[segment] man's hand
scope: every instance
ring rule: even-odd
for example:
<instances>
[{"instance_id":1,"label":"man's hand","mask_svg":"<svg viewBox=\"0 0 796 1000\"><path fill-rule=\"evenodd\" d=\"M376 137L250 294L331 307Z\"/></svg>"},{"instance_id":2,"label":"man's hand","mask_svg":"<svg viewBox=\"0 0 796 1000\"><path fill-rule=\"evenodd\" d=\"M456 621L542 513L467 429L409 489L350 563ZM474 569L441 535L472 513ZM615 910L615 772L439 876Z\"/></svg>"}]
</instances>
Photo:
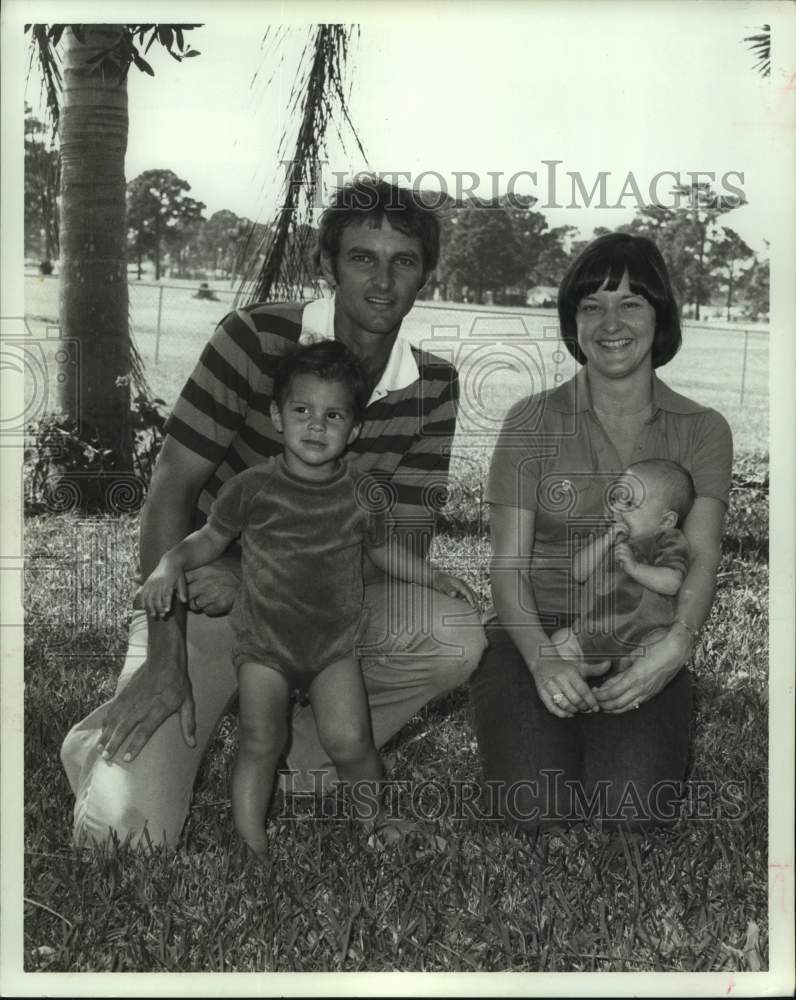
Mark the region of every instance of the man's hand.
<instances>
[{"instance_id":1,"label":"man's hand","mask_svg":"<svg viewBox=\"0 0 796 1000\"><path fill-rule=\"evenodd\" d=\"M210 617L215 617L227 614L232 607L239 591L241 570L239 557L232 555L225 555L211 564L188 571L186 575L188 586L188 606L192 611L201 612Z\"/></svg>"},{"instance_id":2,"label":"man's hand","mask_svg":"<svg viewBox=\"0 0 796 1000\"><path fill-rule=\"evenodd\" d=\"M181 655L177 653L170 663L158 662L148 658L134 674L108 707L97 747L105 759L111 760L129 738L123 761L128 762L134 760L157 729L171 715L178 711L182 735L187 746L195 748L195 707L191 684L185 666L185 641L176 644L182 650Z\"/></svg>"},{"instance_id":3,"label":"man's hand","mask_svg":"<svg viewBox=\"0 0 796 1000\"><path fill-rule=\"evenodd\" d=\"M641 647L628 657L621 660L619 666L620 672L607 680L594 691L602 712L619 713L635 709L658 694L690 658L692 647L690 636L674 625L663 638Z\"/></svg>"}]
</instances>

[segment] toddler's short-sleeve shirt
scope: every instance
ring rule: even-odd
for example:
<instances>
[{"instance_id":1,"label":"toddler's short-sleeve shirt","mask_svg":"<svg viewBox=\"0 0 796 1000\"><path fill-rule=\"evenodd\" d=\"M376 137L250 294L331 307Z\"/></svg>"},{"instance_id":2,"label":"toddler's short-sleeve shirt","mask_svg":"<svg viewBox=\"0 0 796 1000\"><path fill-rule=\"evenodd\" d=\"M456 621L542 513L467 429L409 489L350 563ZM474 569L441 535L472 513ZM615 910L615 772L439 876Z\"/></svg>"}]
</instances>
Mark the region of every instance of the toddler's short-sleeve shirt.
<instances>
[{"instance_id":1,"label":"toddler's short-sleeve shirt","mask_svg":"<svg viewBox=\"0 0 796 1000\"><path fill-rule=\"evenodd\" d=\"M354 472L345 459L333 478L318 484L292 476L280 454L234 476L223 485L211 509L207 524L231 539L240 535L242 552L242 590L229 615L235 638L233 657L236 667L247 660L263 662L284 672L295 686L304 687L324 666L352 653L363 628L363 548L379 546L385 543L384 503L379 486L367 475Z\"/></svg>"}]
</instances>

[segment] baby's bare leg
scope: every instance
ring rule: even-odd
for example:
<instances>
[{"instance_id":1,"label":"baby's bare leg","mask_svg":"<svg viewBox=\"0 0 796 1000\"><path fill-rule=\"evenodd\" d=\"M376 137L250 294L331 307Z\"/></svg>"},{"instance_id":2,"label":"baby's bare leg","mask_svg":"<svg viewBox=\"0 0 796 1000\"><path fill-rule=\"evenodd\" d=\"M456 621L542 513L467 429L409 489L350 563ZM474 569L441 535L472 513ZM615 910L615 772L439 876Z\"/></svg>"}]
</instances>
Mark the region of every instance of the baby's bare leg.
<instances>
[{"instance_id":1,"label":"baby's bare leg","mask_svg":"<svg viewBox=\"0 0 796 1000\"><path fill-rule=\"evenodd\" d=\"M575 665L583 678L602 676L610 669L611 659L606 659L597 663L585 660L583 650L579 640L571 628L562 628L552 633L550 637L550 645L561 658Z\"/></svg>"},{"instance_id":2,"label":"baby's bare leg","mask_svg":"<svg viewBox=\"0 0 796 1000\"><path fill-rule=\"evenodd\" d=\"M565 660L574 662L578 667L582 663L583 657L582 650L577 638L571 628L563 628L555 631L550 635L550 646L554 648L555 653Z\"/></svg>"},{"instance_id":3,"label":"baby's bare leg","mask_svg":"<svg viewBox=\"0 0 796 1000\"><path fill-rule=\"evenodd\" d=\"M232 807L235 826L240 836L255 853L261 856L266 852L265 818L272 791L276 768L287 739L290 689L287 679L280 671L258 663L246 662L238 669L239 701L239 746L232 779Z\"/></svg>"},{"instance_id":4,"label":"baby's bare leg","mask_svg":"<svg viewBox=\"0 0 796 1000\"><path fill-rule=\"evenodd\" d=\"M383 777L382 762L374 744L367 697L358 660L353 655L330 664L313 680L309 693L321 744L334 764L341 779L350 785L363 784L352 789L358 811L374 816L378 810L379 783Z\"/></svg>"}]
</instances>

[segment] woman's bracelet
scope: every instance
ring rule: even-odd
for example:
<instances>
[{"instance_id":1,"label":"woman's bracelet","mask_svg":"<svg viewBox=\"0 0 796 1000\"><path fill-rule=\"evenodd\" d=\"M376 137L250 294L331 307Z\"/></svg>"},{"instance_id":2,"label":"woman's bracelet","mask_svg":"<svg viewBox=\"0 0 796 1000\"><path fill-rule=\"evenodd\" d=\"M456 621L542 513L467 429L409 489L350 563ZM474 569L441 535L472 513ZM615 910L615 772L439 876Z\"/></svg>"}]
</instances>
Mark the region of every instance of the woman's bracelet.
<instances>
[{"instance_id":1,"label":"woman's bracelet","mask_svg":"<svg viewBox=\"0 0 796 1000\"><path fill-rule=\"evenodd\" d=\"M675 618L672 624L677 624L683 627L688 633L691 638L692 643L695 643L698 637L698 629L694 627L682 618Z\"/></svg>"}]
</instances>

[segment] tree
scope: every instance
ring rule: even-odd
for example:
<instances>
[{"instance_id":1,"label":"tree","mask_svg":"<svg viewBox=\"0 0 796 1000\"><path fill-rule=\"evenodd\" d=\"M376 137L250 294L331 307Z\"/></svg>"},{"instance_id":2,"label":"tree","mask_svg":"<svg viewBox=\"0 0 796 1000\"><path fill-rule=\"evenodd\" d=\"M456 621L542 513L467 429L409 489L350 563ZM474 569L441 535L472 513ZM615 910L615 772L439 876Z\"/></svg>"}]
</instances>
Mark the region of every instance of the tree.
<instances>
[{"instance_id":1,"label":"tree","mask_svg":"<svg viewBox=\"0 0 796 1000\"><path fill-rule=\"evenodd\" d=\"M532 280L532 274L540 255L547 245L546 234L548 223L543 214L533 209L538 200L531 196L515 195L498 199L510 219L519 253L518 272L522 263L521 276L515 281L523 287L523 292L527 293L528 283L537 283Z\"/></svg>"},{"instance_id":2,"label":"tree","mask_svg":"<svg viewBox=\"0 0 796 1000\"><path fill-rule=\"evenodd\" d=\"M128 132L127 91L116 79L94 72L93 58L118 41L123 29L113 25L85 25L64 31L64 89L60 129L61 184L61 223L60 312L61 337L79 344L75 378L62 382L61 409L80 423L82 436L95 439L118 456L121 469L130 469L132 464L132 438L129 417L130 342L128 332L128 300L126 274L124 163Z\"/></svg>"},{"instance_id":3,"label":"tree","mask_svg":"<svg viewBox=\"0 0 796 1000\"><path fill-rule=\"evenodd\" d=\"M746 312L752 319L756 319L761 315L768 315L770 308L770 268L768 260L756 255L752 265L743 275L740 284L742 293L746 303Z\"/></svg>"},{"instance_id":4,"label":"tree","mask_svg":"<svg viewBox=\"0 0 796 1000\"><path fill-rule=\"evenodd\" d=\"M205 205L185 195L191 189L189 184L170 170L152 169L139 175L128 184L128 216L138 252L147 246L153 255L155 266L155 280L160 280L162 252L165 243L179 244L178 236L180 229L202 221Z\"/></svg>"},{"instance_id":5,"label":"tree","mask_svg":"<svg viewBox=\"0 0 796 1000\"><path fill-rule=\"evenodd\" d=\"M172 273L176 273L178 277L190 276L188 272L193 262L198 262L200 250L199 245L199 236L205 220L203 214L205 204L189 197L184 197L180 202L177 223L175 227L165 235L172 260Z\"/></svg>"},{"instance_id":6,"label":"tree","mask_svg":"<svg viewBox=\"0 0 796 1000\"><path fill-rule=\"evenodd\" d=\"M452 222L452 237L443 254L445 269L454 283L467 286L475 291L477 301L482 303L484 291L495 291L522 280L526 270L520 242L515 232L511 217L505 207L494 202L487 204L481 203L458 210Z\"/></svg>"},{"instance_id":7,"label":"tree","mask_svg":"<svg viewBox=\"0 0 796 1000\"><path fill-rule=\"evenodd\" d=\"M267 239L267 228L258 223L254 223L246 217L240 217L230 210L223 209L216 212L203 224L199 237L200 254L205 269L214 273L220 270L233 279L237 273L246 273L256 259Z\"/></svg>"},{"instance_id":8,"label":"tree","mask_svg":"<svg viewBox=\"0 0 796 1000\"><path fill-rule=\"evenodd\" d=\"M676 207L651 205L640 208L631 223L619 227L619 230L647 236L655 242L667 263L676 297L682 308L687 303L694 304L696 320L700 319L701 307L709 302L715 282L710 256L714 243L721 238L718 218L745 203L738 198L723 198L712 189L709 183L697 183L686 186L675 186L672 191L676 201Z\"/></svg>"},{"instance_id":9,"label":"tree","mask_svg":"<svg viewBox=\"0 0 796 1000\"><path fill-rule=\"evenodd\" d=\"M572 250L568 253L566 244L577 231L577 227L566 225L555 228L546 233L541 234L539 249L530 271L529 277L532 284L536 285L559 286L574 256ZM576 245L572 242L571 249Z\"/></svg>"},{"instance_id":10,"label":"tree","mask_svg":"<svg viewBox=\"0 0 796 1000\"><path fill-rule=\"evenodd\" d=\"M150 257L154 250L154 237L147 212L148 208L144 197L133 197L131 187L135 182L130 182L127 187L127 210L128 248L135 256L137 264L137 280L141 280L143 273L143 259Z\"/></svg>"},{"instance_id":11,"label":"tree","mask_svg":"<svg viewBox=\"0 0 796 1000\"><path fill-rule=\"evenodd\" d=\"M24 151L25 155L24 188L25 255L34 254L43 260L53 260L59 256L58 228L58 209L57 202L60 179L60 169L58 153L45 142L46 126L30 113L30 109L26 104L24 125L25 133Z\"/></svg>"},{"instance_id":12,"label":"tree","mask_svg":"<svg viewBox=\"0 0 796 1000\"><path fill-rule=\"evenodd\" d=\"M718 273L726 282L726 300L727 320L731 321L731 310L734 293L737 289L738 282L745 269L745 265L754 257L754 253L741 237L732 228L721 226L723 236L712 244L710 255L710 262L714 271Z\"/></svg>"},{"instance_id":13,"label":"tree","mask_svg":"<svg viewBox=\"0 0 796 1000\"><path fill-rule=\"evenodd\" d=\"M695 319L700 320L700 306L709 302L711 287L711 269L709 259L712 246L716 239L718 217L729 209L723 206L721 199L712 189L709 183L699 183L688 186L675 186L673 193L677 195L687 195L691 205L691 218L680 220L679 234L685 245L691 252L691 265L687 272L689 285L690 299L695 305Z\"/></svg>"},{"instance_id":14,"label":"tree","mask_svg":"<svg viewBox=\"0 0 796 1000\"><path fill-rule=\"evenodd\" d=\"M132 63L151 76L155 74L138 49L147 41L146 51L157 41L177 60L199 54L185 45L183 33L196 25L90 25L38 24L29 27L45 85L49 115L60 139L61 185L60 243L61 247L60 320L62 337L77 343L77 357L60 386L60 407L65 417L75 422L83 439L92 441L114 469L129 470L132 466L132 426L130 414L130 380L146 388L142 364L131 346L128 318L124 158L128 132L126 77ZM105 495L101 475L84 479L80 506L88 510L113 504ZM63 94L57 51L63 40Z\"/></svg>"}]
</instances>

